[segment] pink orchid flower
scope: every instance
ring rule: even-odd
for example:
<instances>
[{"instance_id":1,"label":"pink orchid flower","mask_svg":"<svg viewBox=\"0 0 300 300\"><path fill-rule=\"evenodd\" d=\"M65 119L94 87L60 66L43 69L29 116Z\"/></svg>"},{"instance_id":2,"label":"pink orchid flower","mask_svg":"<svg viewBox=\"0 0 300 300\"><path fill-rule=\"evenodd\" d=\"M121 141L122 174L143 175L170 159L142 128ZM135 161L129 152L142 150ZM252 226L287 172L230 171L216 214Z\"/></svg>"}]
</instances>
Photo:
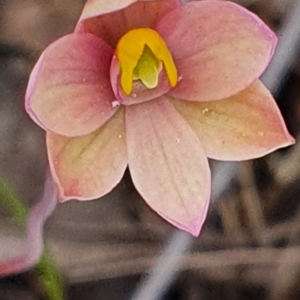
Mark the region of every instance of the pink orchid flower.
<instances>
[{"instance_id":1,"label":"pink orchid flower","mask_svg":"<svg viewBox=\"0 0 300 300\"><path fill-rule=\"evenodd\" d=\"M135 0L88 0L74 32L54 42L44 51L31 74L26 95L26 109L35 122L47 131L47 149L53 177L57 184L61 201L72 199L87 200L101 197L113 189L121 179L128 164L135 187L151 208L172 224L197 236L204 222L209 204L211 179L208 158L220 160L246 160L262 156L276 149L293 144L294 140L288 132L272 95L258 79L266 68L273 54L277 39L273 32L256 16L239 5L226 1L211 0L182 3L178 0L139 1Z\"/></svg>"}]
</instances>

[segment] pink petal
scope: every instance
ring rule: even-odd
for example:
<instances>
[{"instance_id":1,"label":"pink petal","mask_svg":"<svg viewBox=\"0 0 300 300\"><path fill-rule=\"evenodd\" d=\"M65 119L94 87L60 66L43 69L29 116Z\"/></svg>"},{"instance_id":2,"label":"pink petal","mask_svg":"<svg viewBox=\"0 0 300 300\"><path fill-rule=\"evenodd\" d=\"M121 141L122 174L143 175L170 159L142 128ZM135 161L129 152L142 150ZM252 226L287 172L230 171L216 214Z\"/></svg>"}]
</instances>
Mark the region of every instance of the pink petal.
<instances>
[{"instance_id":1,"label":"pink petal","mask_svg":"<svg viewBox=\"0 0 300 300\"><path fill-rule=\"evenodd\" d=\"M165 97L160 99L126 107L126 127L129 167L134 184L139 192L152 209L172 224L196 236L200 231L206 216L210 194L210 172L207 159L200 141L187 123L181 117Z\"/></svg>"},{"instance_id":2,"label":"pink petal","mask_svg":"<svg viewBox=\"0 0 300 300\"><path fill-rule=\"evenodd\" d=\"M211 1L190 2L170 12L161 19L156 28L168 45L177 66L181 80L171 93L174 97L194 101L206 101L222 99L233 95L246 88L260 76L267 66L274 51L277 39L273 32L256 16L242 7L229 1Z\"/></svg>"},{"instance_id":3,"label":"pink petal","mask_svg":"<svg viewBox=\"0 0 300 300\"><path fill-rule=\"evenodd\" d=\"M21 243L16 243L8 245L5 245L8 251L15 247L21 247L23 254L17 257L2 261L0 261L0 276L6 276L21 272L29 269L33 267L38 262L43 250L43 228L44 224L47 219L52 213L57 203L57 199L56 188L50 176L48 176L45 183L44 192L43 196L40 202L35 206L31 209L28 217L27 232L27 239L24 241L18 241Z\"/></svg>"},{"instance_id":4,"label":"pink petal","mask_svg":"<svg viewBox=\"0 0 300 300\"><path fill-rule=\"evenodd\" d=\"M74 198L81 200L88 200L100 197L111 191L121 179L126 168L127 164L127 159L126 146L124 140L125 135L124 130L124 116L123 109L120 109L106 124L96 131L88 135L80 137L69 138L50 133L47 134L47 139L48 153L52 174L59 188L61 202Z\"/></svg>"},{"instance_id":5,"label":"pink petal","mask_svg":"<svg viewBox=\"0 0 300 300\"><path fill-rule=\"evenodd\" d=\"M140 0L88 0L85 5L82 13L80 17L80 21L92 17L110 13L116 11L120 10Z\"/></svg>"},{"instance_id":6,"label":"pink petal","mask_svg":"<svg viewBox=\"0 0 300 300\"><path fill-rule=\"evenodd\" d=\"M26 110L39 125L55 133L70 136L77 136L87 134L98 128L103 124L115 113L116 109L111 106L115 98L110 84L109 73L110 65L113 54L113 50L97 37L90 34L71 34L60 39L49 46L43 53L32 72L30 77L26 94Z\"/></svg>"},{"instance_id":7,"label":"pink petal","mask_svg":"<svg viewBox=\"0 0 300 300\"><path fill-rule=\"evenodd\" d=\"M115 47L119 39L128 31L134 28L140 28L144 27L149 28L153 28L157 22L163 15L181 4L180 0L167 0L145 1L140 1L126 0L124 1L113 1L112 7L115 9L110 10L118 10L113 13L105 14L103 16L103 10L101 9L96 13L97 9L94 9L90 16L95 16L92 18L86 19L85 13L77 25L75 31L78 32L87 32L92 33L100 37L113 47ZM102 0L95 0L95 8L97 5L102 6ZM115 2L118 3L122 2L122 5L113 7ZM128 7L126 7L132 2L136 2ZM126 8L121 10L121 8Z\"/></svg>"},{"instance_id":8,"label":"pink petal","mask_svg":"<svg viewBox=\"0 0 300 300\"><path fill-rule=\"evenodd\" d=\"M159 76L159 83L157 87L153 89L149 89L142 84L139 80L133 82L133 88L132 93L128 96L123 93L120 83L120 68L119 63L115 55L111 66L111 80L112 88L118 101L125 105L129 105L143 102L157 98L162 95L169 91L171 87L170 87L168 79L163 68Z\"/></svg>"},{"instance_id":9,"label":"pink petal","mask_svg":"<svg viewBox=\"0 0 300 300\"><path fill-rule=\"evenodd\" d=\"M247 89L236 95L227 99L205 103L184 101L173 101L175 106L181 114L188 122L194 130L202 142L208 157L220 160L241 160L257 158L267 154L279 148L288 146L294 143L294 139L289 134L279 110L271 94L259 80Z\"/></svg>"}]
</instances>

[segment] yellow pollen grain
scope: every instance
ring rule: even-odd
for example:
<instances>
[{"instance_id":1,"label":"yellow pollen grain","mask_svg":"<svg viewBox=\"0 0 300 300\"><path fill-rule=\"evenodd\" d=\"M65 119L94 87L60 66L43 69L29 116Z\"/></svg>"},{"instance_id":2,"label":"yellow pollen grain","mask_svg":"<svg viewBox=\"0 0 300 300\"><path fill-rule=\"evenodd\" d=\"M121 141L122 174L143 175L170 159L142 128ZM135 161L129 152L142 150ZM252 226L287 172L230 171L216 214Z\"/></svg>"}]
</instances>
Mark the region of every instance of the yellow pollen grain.
<instances>
[{"instance_id":1,"label":"yellow pollen grain","mask_svg":"<svg viewBox=\"0 0 300 300\"><path fill-rule=\"evenodd\" d=\"M258 131L258 135L260 136L264 136L264 132L262 131Z\"/></svg>"},{"instance_id":2,"label":"yellow pollen grain","mask_svg":"<svg viewBox=\"0 0 300 300\"><path fill-rule=\"evenodd\" d=\"M211 116L209 115L213 114L213 110L209 108L205 108L202 110L202 114L205 116Z\"/></svg>"}]
</instances>

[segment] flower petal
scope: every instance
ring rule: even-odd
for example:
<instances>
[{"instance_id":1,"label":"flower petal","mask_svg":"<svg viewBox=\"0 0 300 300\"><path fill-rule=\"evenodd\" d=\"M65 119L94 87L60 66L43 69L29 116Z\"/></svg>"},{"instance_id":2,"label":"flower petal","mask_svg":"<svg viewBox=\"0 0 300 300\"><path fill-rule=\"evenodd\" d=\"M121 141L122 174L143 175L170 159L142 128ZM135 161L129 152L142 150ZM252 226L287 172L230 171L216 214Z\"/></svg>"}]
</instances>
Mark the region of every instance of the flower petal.
<instances>
[{"instance_id":1,"label":"flower petal","mask_svg":"<svg viewBox=\"0 0 300 300\"><path fill-rule=\"evenodd\" d=\"M294 140L288 132L283 119L277 106L271 94L259 80L244 91L234 96L227 99L205 103L184 101L172 101L176 108L192 127L202 142L208 157L220 160L243 160L257 158L269 153L279 148L293 144Z\"/></svg>"},{"instance_id":2,"label":"flower petal","mask_svg":"<svg viewBox=\"0 0 300 300\"><path fill-rule=\"evenodd\" d=\"M80 137L69 138L50 133L47 134L47 143L48 153L52 174L59 187L60 197L60 201L65 201L74 198L81 200L88 200L97 198L106 194L114 188L121 179L126 168L127 164L127 159L126 148L124 140L124 116L123 109L120 109L106 124L96 131L88 135Z\"/></svg>"},{"instance_id":3,"label":"flower petal","mask_svg":"<svg viewBox=\"0 0 300 300\"><path fill-rule=\"evenodd\" d=\"M128 96L123 92L121 87L120 80L120 65L115 55L112 61L110 73L111 77L111 84L117 100L124 105L129 105L143 102L157 98L162 95L169 91L171 87L170 87L168 79L164 70L164 68L159 75L158 83L157 87L153 89L149 89L139 80L133 81L133 89L130 95Z\"/></svg>"},{"instance_id":4,"label":"flower petal","mask_svg":"<svg viewBox=\"0 0 300 300\"><path fill-rule=\"evenodd\" d=\"M110 13L116 11L120 10L140 0L88 0L85 5L82 13L80 17L80 21L92 17Z\"/></svg>"},{"instance_id":5,"label":"flower petal","mask_svg":"<svg viewBox=\"0 0 300 300\"><path fill-rule=\"evenodd\" d=\"M126 132L128 153L129 167L134 184L139 192L152 209L175 226L197 236L200 231L206 216L210 193L210 172L207 159L199 139L166 98L161 98L147 102L126 107Z\"/></svg>"},{"instance_id":6,"label":"flower petal","mask_svg":"<svg viewBox=\"0 0 300 300\"><path fill-rule=\"evenodd\" d=\"M171 93L174 97L194 101L208 101L226 98L246 88L260 76L267 66L274 51L277 39L273 32L256 16L242 7L229 1L211 1L190 2L176 9L165 15L156 26L157 30L167 43L175 61L181 80Z\"/></svg>"},{"instance_id":7,"label":"flower petal","mask_svg":"<svg viewBox=\"0 0 300 300\"><path fill-rule=\"evenodd\" d=\"M120 6L119 4L118 11L108 14L103 14L103 10L99 10L98 14L95 12L89 16L95 16L92 18L88 18L84 17L77 25L75 29L76 32L87 32L92 33L100 37L113 47L115 47L120 37L133 28L153 28L159 19L163 15L181 4L180 0L167 0L145 1L133 1L127 0L125 1L116 1L124 3ZM102 4L102 0L98 1L94 0L100 7ZM130 2L137 2L128 7L127 8Z\"/></svg>"},{"instance_id":8,"label":"flower petal","mask_svg":"<svg viewBox=\"0 0 300 300\"><path fill-rule=\"evenodd\" d=\"M31 74L26 94L26 107L27 111L36 122L41 126L55 133L68 136L77 136L87 134L98 128L103 124L115 113L116 109L111 106L115 98L110 84L109 73L110 65L113 54L113 50L97 37L90 34L71 34L60 39L49 46L43 53Z\"/></svg>"},{"instance_id":9,"label":"flower petal","mask_svg":"<svg viewBox=\"0 0 300 300\"><path fill-rule=\"evenodd\" d=\"M9 245L2 245L6 248L7 256L12 248L21 247L22 251L22 254L16 257L10 258L6 260L0 260L0 277L4 276L8 276L16 273L23 272L33 267L38 262L43 250L43 226L47 219L55 209L57 201L57 197L56 188L51 177L52 176L47 176L44 187L44 192L41 201L34 206L29 212L27 224L27 237L25 241L21 240L21 241L18 240Z\"/></svg>"}]
</instances>

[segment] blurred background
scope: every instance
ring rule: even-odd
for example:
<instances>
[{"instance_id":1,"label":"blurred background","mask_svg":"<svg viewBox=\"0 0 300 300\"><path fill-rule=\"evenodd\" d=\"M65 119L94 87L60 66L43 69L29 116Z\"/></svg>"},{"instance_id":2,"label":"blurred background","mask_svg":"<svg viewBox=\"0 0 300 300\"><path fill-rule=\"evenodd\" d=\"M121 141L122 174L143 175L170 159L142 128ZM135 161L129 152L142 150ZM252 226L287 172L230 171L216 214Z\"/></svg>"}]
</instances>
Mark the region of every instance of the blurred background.
<instances>
[{"instance_id":1,"label":"blurred background","mask_svg":"<svg viewBox=\"0 0 300 300\"><path fill-rule=\"evenodd\" d=\"M99 201L82 202L72 201L58 205L54 213L48 220L45 227L45 249L47 256L54 264L53 275L62 278L65 299L76 300L90 299L117 300L129 299L142 300L200 300L205 299L218 300L285 300L300 299L300 146L296 145L279 151L260 159L236 164L211 162L214 176L213 197L206 223L199 238L191 238L186 234L178 232L149 209L136 192L127 173L114 191ZM0 0L0 176L8 180L12 188L30 209L41 197L47 164L43 132L27 116L23 107L24 95L29 74L43 49L51 42L63 35L72 31L84 4L85 0ZM237 2L259 15L280 36L280 45L273 62L263 79L275 96L290 131L295 138L299 137L300 104L300 0L241 0ZM0 279L0 300L20 299L25 300L50 299L41 270L34 268L21 274ZM15 224L5 208L3 194L0 190L0 260L22 251L14 242L26 232Z\"/></svg>"}]
</instances>

